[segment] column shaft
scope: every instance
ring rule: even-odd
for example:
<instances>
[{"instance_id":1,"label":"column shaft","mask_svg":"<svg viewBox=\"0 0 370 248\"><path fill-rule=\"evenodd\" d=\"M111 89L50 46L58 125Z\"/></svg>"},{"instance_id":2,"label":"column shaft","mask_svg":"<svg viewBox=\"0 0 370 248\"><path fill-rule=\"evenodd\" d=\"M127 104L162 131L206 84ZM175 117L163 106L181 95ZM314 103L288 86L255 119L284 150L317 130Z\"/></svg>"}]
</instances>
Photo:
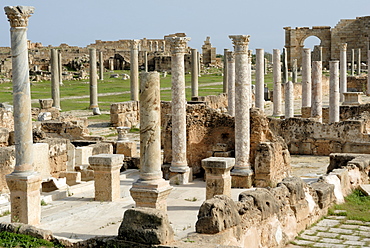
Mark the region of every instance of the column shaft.
<instances>
[{"instance_id":1,"label":"column shaft","mask_svg":"<svg viewBox=\"0 0 370 248\"><path fill-rule=\"evenodd\" d=\"M62 58L61 51L58 51L58 71L59 85L63 85L62 70Z\"/></svg>"},{"instance_id":2,"label":"column shaft","mask_svg":"<svg viewBox=\"0 0 370 248\"><path fill-rule=\"evenodd\" d=\"M287 54L287 50L284 46L282 56L282 84L284 84L285 85L288 81L288 69Z\"/></svg>"},{"instance_id":3,"label":"column shaft","mask_svg":"<svg viewBox=\"0 0 370 248\"><path fill-rule=\"evenodd\" d=\"M355 66L355 62L354 64L355 58L355 50L353 49L350 51L352 52L351 55L351 76L354 76Z\"/></svg>"},{"instance_id":4,"label":"column shaft","mask_svg":"<svg viewBox=\"0 0 370 248\"><path fill-rule=\"evenodd\" d=\"M192 97L197 97L198 95L198 71L197 54L197 49L191 49L191 83Z\"/></svg>"},{"instance_id":5,"label":"column shaft","mask_svg":"<svg viewBox=\"0 0 370 248\"><path fill-rule=\"evenodd\" d=\"M98 106L98 102L97 75L97 67L96 54L96 50L95 48L91 48L89 49L90 63L90 77L89 75L90 81L90 109L97 108Z\"/></svg>"},{"instance_id":6,"label":"column shaft","mask_svg":"<svg viewBox=\"0 0 370 248\"><path fill-rule=\"evenodd\" d=\"M255 87L255 107L261 109L259 110L264 111L264 49L256 49L256 73L255 78L256 76Z\"/></svg>"},{"instance_id":7,"label":"column shaft","mask_svg":"<svg viewBox=\"0 0 370 248\"><path fill-rule=\"evenodd\" d=\"M53 107L60 109L60 100L59 83L58 56L58 51L55 49L51 49L51 57L50 61L51 65L51 93L53 101Z\"/></svg>"},{"instance_id":8,"label":"column shaft","mask_svg":"<svg viewBox=\"0 0 370 248\"><path fill-rule=\"evenodd\" d=\"M302 107L311 107L311 87L312 89L311 80L311 52L310 48L303 48L302 53Z\"/></svg>"},{"instance_id":9,"label":"column shaft","mask_svg":"<svg viewBox=\"0 0 370 248\"><path fill-rule=\"evenodd\" d=\"M273 84L274 82L273 89L273 115L276 116L280 116L282 113L281 100L282 102L281 95L281 67L280 54L280 50L278 49L273 49Z\"/></svg>"},{"instance_id":10,"label":"column shaft","mask_svg":"<svg viewBox=\"0 0 370 248\"><path fill-rule=\"evenodd\" d=\"M366 94L369 95L370 95L370 74L369 76L370 72L370 50L368 50L367 57L368 70L367 85L367 89Z\"/></svg>"},{"instance_id":11,"label":"column shaft","mask_svg":"<svg viewBox=\"0 0 370 248\"><path fill-rule=\"evenodd\" d=\"M343 93L347 92L347 55L346 51L347 47L347 43L344 43L340 45L340 89L339 87L340 93L340 101L342 102L344 101L344 97Z\"/></svg>"},{"instance_id":12,"label":"column shaft","mask_svg":"<svg viewBox=\"0 0 370 248\"><path fill-rule=\"evenodd\" d=\"M317 121L322 122L322 65L321 61L313 61L312 66L312 102L311 113L311 117L316 119Z\"/></svg>"},{"instance_id":13,"label":"column shaft","mask_svg":"<svg viewBox=\"0 0 370 248\"><path fill-rule=\"evenodd\" d=\"M361 50L359 47L358 51L358 55L357 66L357 75L360 75L361 73Z\"/></svg>"},{"instance_id":14,"label":"column shaft","mask_svg":"<svg viewBox=\"0 0 370 248\"><path fill-rule=\"evenodd\" d=\"M331 61L329 62L330 70L330 80L329 109L329 123L339 122L340 121L340 117L339 94L339 61Z\"/></svg>"},{"instance_id":15,"label":"column shaft","mask_svg":"<svg viewBox=\"0 0 370 248\"><path fill-rule=\"evenodd\" d=\"M99 78L100 80L104 80L104 75L103 77L104 73L103 75L104 71L104 66L103 53L101 50L99 53Z\"/></svg>"},{"instance_id":16,"label":"column shaft","mask_svg":"<svg viewBox=\"0 0 370 248\"><path fill-rule=\"evenodd\" d=\"M140 41L138 40L132 40L131 43L131 48L130 67L130 80L131 96L131 100L136 101L140 100L139 99L139 93L138 66L138 46ZM157 44L157 49L158 47L158 42ZM155 50L158 51L158 49Z\"/></svg>"},{"instance_id":17,"label":"column shaft","mask_svg":"<svg viewBox=\"0 0 370 248\"><path fill-rule=\"evenodd\" d=\"M294 117L294 86L292 81L288 81L285 85L285 119Z\"/></svg>"},{"instance_id":18,"label":"column shaft","mask_svg":"<svg viewBox=\"0 0 370 248\"><path fill-rule=\"evenodd\" d=\"M144 51L144 62L145 72L148 72L148 55L147 51Z\"/></svg>"},{"instance_id":19,"label":"column shaft","mask_svg":"<svg viewBox=\"0 0 370 248\"><path fill-rule=\"evenodd\" d=\"M227 75L228 95L228 114L232 116L235 116L235 66L234 53L231 51L227 51L226 55L227 65Z\"/></svg>"},{"instance_id":20,"label":"column shaft","mask_svg":"<svg viewBox=\"0 0 370 248\"><path fill-rule=\"evenodd\" d=\"M227 52L229 51L228 49L224 49L224 56L223 73L223 91L224 93L228 93L228 67Z\"/></svg>"}]
</instances>

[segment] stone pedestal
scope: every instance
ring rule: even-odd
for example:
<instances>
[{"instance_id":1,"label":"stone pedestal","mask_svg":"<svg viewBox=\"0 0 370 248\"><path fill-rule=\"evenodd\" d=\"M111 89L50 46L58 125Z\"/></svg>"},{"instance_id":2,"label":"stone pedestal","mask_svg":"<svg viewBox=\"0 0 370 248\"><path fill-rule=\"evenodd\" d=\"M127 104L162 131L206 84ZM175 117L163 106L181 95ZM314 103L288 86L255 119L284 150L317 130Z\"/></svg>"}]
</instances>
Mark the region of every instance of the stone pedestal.
<instances>
[{"instance_id":1,"label":"stone pedestal","mask_svg":"<svg viewBox=\"0 0 370 248\"><path fill-rule=\"evenodd\" d=\"M235 158L230 158L210 157L202 160L202 166L205 170L206 176L206 199L209 199L216 195L225 195L231 198L231 182L230 169L234 166L235 162Z\"/></svg>"},{"instance_id":2,"label":"stone pedestal","mask_svg":"<svg viewBox=\"0 0 370 248\"><path fill-rule=\"evenodd\" d=\"M320 122L322 122L322 65L321 61L313 61L312 66L312 94L311 99L312 97L311 117Z\"/></svg>"},{"instance_id":3,"label":"stone pedestal","mask_svg":"<svg viewBox=\"0 0 370 248\"><path fill-rule=\"evenodd\" d=\"M282 96L281 87L281 67L280 54L280 50L278 49L273 49L273 84L274 82L273 89L273 116L281 116L282 114L282 110L281 103L282 99L281 94Z\"/></svg>"},{"instance_id":4,"label":"stone pedestal","mask_svg":"<svg viewBox=\"0 0 370 248\"><path fill-rule=\"evenodd\" d=\"M124 156L119 154L100 154L89 157L89 163L94 171L95 200L96 201L117 201L120 197L120 168L122 167Z\"/></svg>"},{"instance_id":5,"label":"stone pedestal","mask_svg":"<svg viewBox=\"0 0 370 248\"><path fill-rule=\"evenodd\" d=\"M227 69L227 84L228 88L227 92L228 100L228 114L232 116L235 116L235 63L234 54L232 51L228 51L227 50L225 59L227 62L226 64L228 68Z\"/></svg>"},{"instance_id":6,"label":"stone pedestal","mask_svg":"<svg viewBox=\"0 0 370 248\"><path fill-rule=\"evenodd\" d=\"M141 40L132 40L131 43L131 47L130 66L130 82L131 96L131 100L136 101L140 100L139 99L139 81L138 56L138 48L140 41Z\"/></svg>"},{"instance_id":7,"label":"stone pedestal","mask_svg":"<svg viewBox=\"0 0 370 248\"><path fill-rule=\"evenodd\" d=\"M362 104L361 98L362 97L360 96L364 94L361 92L345 92L344 94L343 92L344 98L344 103L343 101L342 105L358 105Z\"/></svg>"},{"instance_id":8,"label":"stone pedestal","mask_svg":"<svg viewBox=\"0 0 370 248\"><path fill-rule=\"evenodd\" d=\"M261 109L259 110L264 111L264 49L256 49L256 73L255 78L256 76L255 87L255 107Z\"/></svg>"},{"instance_id":9,"label":"stone pedestal","mask_svg":"<svg viewBox=\"0 0 370 248\"><path fill-rule=\"evenodd\" d=\"M311 57L311 52L310 48L303 48L302 53L302 108L309 107L311 107Z\"/></svg>"},{"instance_id":10,"label":"stone pedestal","mask_svg":"<svg viewBox=\"0 0 370 248\"><path fill-rule=\"evenodd\" d=\"M331 61L329 62L330 70L330 83L329 104L329 123L339 122L340 120L339 96L339 61Z\"/></svg>"},{"instance_id":11,"label":"stone pedestal","mask_svg":"<svg viewBox=\"0 0 370 248\"><path fill-rule=\"evenodd\" d=\"M346 51L347 47L347 43L344 43L340 45L340 88L339 86L340 94L340 102L342 102L344 101L344 97L343 93L346 92L347 92L347 55Z\"/></svg>"}]
</instances>

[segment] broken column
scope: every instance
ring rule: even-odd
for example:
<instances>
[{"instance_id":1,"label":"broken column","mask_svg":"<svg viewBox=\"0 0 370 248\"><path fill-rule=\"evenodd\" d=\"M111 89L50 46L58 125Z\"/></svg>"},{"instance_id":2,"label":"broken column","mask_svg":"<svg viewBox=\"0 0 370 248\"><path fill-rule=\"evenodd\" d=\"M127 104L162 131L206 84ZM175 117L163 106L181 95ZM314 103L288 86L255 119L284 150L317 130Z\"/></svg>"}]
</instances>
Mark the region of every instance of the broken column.
<instances>
[{"instance_id":1,"label":"broken column","mask_svg":"<svg viewBox=\"0 0 370 248\"><path fill-rule=\"evenodd\" d=\"M89 163L91 167L94 171L94 179L95 197L95 201L115 201L120 199L120 170L123 164L124 155L118 154L100 154L89 157Z\"/></svg>"},{"instance_id":2,"label":"broken column","mask_svg":"<svg viewBox=\"0 0 370 248\"><path fill-rule=\"evenodd\" d=\"M227 54L229 50L228 49L224 49L223 71L223 93L228 93L228 67Z\"/></svg>"},{"instance_id":3,"label":"broken column","mask_svg":"<svg viewBox=\"0 0 370 248\"><path fill-rule=\"evenodd\" d=\"M281 94L281 67L280 54L280 50L278 49L273 49L273 84L274 82L273 89L273 116L279 116L282 114L281 99L282 101Z\"/></svg>"},{"instance_id":4,"label":"broken column","mask_svg":"<svg viewBox=\"0 0 370 248\"><path fill-rule=\"evenodd\" d=\"M329 123L339 122L340 121L340 117L339 96L339 61L331 61L329 62L330 70L330 84L329 105Z\"/></svg>"},{"instance_id":5,"label":"broken column","mask_svg":"<svg viewBox=\"0 0 370 248\"><path fill-rule=\"evenodd\" d=\"M302 108L311 107L311 90L312 86L311 81L311 52L310 48L303 48L302 53Z\"/></svg>"},{"instance_id":6,"label":"broken column","mask_svg":"<svg viewBox=\"0 0 370 248\"><path fill-rule=\"evenodd\" d=\"M166 199L172 188L167 181L162 178L161 163L160 118L160 77L158 72L140 73L140 162L141 166L140 171L140 178L135 182L130 190L131 195L135 202L137 207L147 207L154 208L166 211L167 206Z\"/></svg>"},{"instance_id":7,"label":"broken column","mask_svg":"<svg viewBox=\"0 0 370 248\"><path fill-rule=\"evenodd\" d=\"M227 51L226 54L225 60L227 60L226 65L227 63L227 82L228 88L227 92L228 100L228 114L232 116L235 116L235 66L234 53L231 51Z\"/></svg>"},{"instance_id":8,"label":"broken column","mask_svg":"<svg viewBox=\"0 0 370 248\"><path fill-rule=\"evenodd\" d=\"M263 113L264 109L264 49L256 49L256 60L255 89L255 107L260 109Z\"/></svg>"},{"instance_id":9,"label":"broken column","mask_svg":"<svg viewBox=\"0 0 370 248\"><path fill-rule=\"evenodd\" d=\"M98 98L97 71L96 51L96 49L95 48L90 48L89 50L90 64L90 74L89 78L90 82L90 109L93 109L93 114L96 115L100 115L100 111L98 105Z\"/></svg>"},{"instance_id":10,"label":"broken column","mask_svg":"<svg viewBox=\"0 0 370 248\"><path fill-rule=\"evenodd\" d=\"M347 47L347 43L344 43L340 44L340 88L339 86L340 94L340 101L342 102L344 101L344 97L343 93L346 92L347 92L347 55L346 51Z\"/></svg>"},{"instance_id":11,"label":"broken column","mask_svg":"<svg viewBox=\"0 0 370 248\"><path fill-rule=\"evenodd\" d=\"M198 95L198 71L197 54L197 49L191 49L191 87L192 97L197 97Z\"/></svg>"},{"instance_id":12,"label":"broken column","mask_svg":"<svg viewBox=\"0 0 370 248\"><path fill-rule=\"evenodd\" d=\"M40 223L41 213L40 199L41 175L33 170L33 148L30 89L27 38L27 33L28 19L34 11L34 7L24 6L6 6L4 9L10 23L12 66L14 121L15 157L15 166L14 171L10 174L6 175L6 181L10 191L11 213L11 222L19 222L32 225L36 225Z\"/></svg>"},{"instance_id":13,"label":"broken column","mask_svg":"<svg viewBox=\"0 0 370 248\"><path fill-rule=\"evenodd\" d=\"M55 49L51 49L51 57L50 61L51 65L51 93L53 101L53 107L60 109L60 98L59 85L60 87L59 80L59 76L58 67L59 69L58 62L58 51Z\"/></svg>"},{"instance_id":14,"label":"broken column","mask_svg":"<svg viewBox=\"0 0 370 248\"><path fill-rule=\"evenodd\" d=\"M235 166L231 173L232 177L232 186L240 188L248 188L252 186L252 180L253 172L249 163L250 149L250 97L251 99L250 91L251 87L248 52L249 35L232 35L228 37L231 38L234 45L235 63Z\"/></svg>"},{"instance_id":15,"label":"broken column","mask_svg":"<svg viewBox=\"0 0 370 248\"><path fill-rule=\"evenodd\" d=\"M187 37L167 37L166 40L170 43L172 56L171 59L171 71L172 77L171 81L172 85L172 137L172 160L170 170L170 179L171 183L180 184L185 184L189 182L190 170L187 162L186 153L186 148L187 144L186 139L186 106L185 83L184 55L187 48L187 42L191 39Z\"/></svg>"},{"instance_id":16,"label":"broken column","mask_svg":"<svg viewBox=\"0 0 370 248\"><path fill-rule=\"evenodd\" d=\"M292 81L288 81L285 85L285 119L294 117L294 86Z\"/></svg>"},{"instance_id":17,"label":"broken column","mask_svg":"<svg viewBox=\"0 0 370 248\"><path fill-rule=\"evenodd\" d=\"M103 53L101 50L99 53L99 78L100 80L104 80L104 75L103 77L104 70L104 66Z\"/></svg>"},{"instance_id":18,"label":"broken column","mask_svg":"<svg viewBox=\"0 0 370 248\"><path fill-rule=\"evenodd\" d=\"M131 43L131 47L130 66L130 82L131 96L131 100L136 101L140 100L139 99L139 82L138 59L138 48L140 41L141 40L132 40Z\"/></svg>"},{"instance_id":19,"label":"broken column","mask_svg":"<svg viewBox=\"0 0 370 248\"><path fill-rule=\"evenodd\" d=\"M206 176L206 199L209 199L216 195L225 195L231 198L231 182L230 169L234 166L235 162L234 158L210 157L202 160L202 166L205 170Z\"/></svg>"},{"instance_id":20,"label":"broken column","mask_svg":"<svg viewBox=\"0 0 370 248\"><path fill-rule=\"evenodd\" d=\"M322 122L322 62L320 61L313 61L312 66L312 97L311 95L312 102L311 113L311 117L320 122Z\"/></svg>"}]
</instances>

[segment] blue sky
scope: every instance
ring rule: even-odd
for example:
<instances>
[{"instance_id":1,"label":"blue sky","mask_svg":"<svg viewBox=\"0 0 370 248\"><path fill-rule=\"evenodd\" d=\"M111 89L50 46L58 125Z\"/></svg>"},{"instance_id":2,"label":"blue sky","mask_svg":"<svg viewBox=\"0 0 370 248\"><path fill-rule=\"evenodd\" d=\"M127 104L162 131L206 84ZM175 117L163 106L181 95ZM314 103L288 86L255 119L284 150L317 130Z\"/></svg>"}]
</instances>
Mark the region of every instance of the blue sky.
<instances>
[{"instance_id":1,"label":"blue sky","mask_svg":"<svg viewBox=\"0 0 370 248\"><path fill-rule=\"evenodd\" d=\"M189 46L200 49L206 37L210 35L212 45L217 48L217 53L223 53L224 48L233 49L228 34L250 34L250 49L263 48L270 53L275 48L281 49L284 45L284 26L296 27L329 26L334 27L340 19L353 19L360 16L370 15L370 0L364 0L279 0L230 0L226 1L216 0L189 0L185 1L173 0L106 0L102 1L86 0L1 0L2 6L15 5L35 6L35 12L30 18L29 22L28 37L32 42L40 42L44 45L52 45L56 46L62 43L79 46L85 46L99 40L137 39L144 38L161 38L165 35L178 32L185 32L191 39ZM0 46L9 46L9 24L2 7L0 17ZM304 44L310 47L319 42L311 37L309 42Z\"/></svg>"}]
</instances>

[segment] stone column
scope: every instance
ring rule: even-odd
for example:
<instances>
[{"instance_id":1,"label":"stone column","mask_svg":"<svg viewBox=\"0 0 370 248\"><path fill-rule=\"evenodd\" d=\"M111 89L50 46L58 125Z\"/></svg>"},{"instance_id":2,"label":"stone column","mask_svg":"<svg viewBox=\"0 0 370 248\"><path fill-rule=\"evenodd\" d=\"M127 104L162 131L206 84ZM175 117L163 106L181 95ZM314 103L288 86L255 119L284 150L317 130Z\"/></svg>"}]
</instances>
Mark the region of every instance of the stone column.
<instances>
[{"instance_id":1,"label":"stone column","mask_svg":"<svg viewBox=\"0 0 370 248\"><path fill-rule=\"evenodd\" d=\"M228 93L228 67L227 52L230 50L228 49L224 49L224 56L223 73L223 93Z\"/></svg>"},{"instance_id":2,"label":"stone column","mask_svg":"<svg viewBox=\"0 0 370 248\"><path fill-rule=\"evenodd\" d=\"M358 55L357 68L357 75L360 75L361 73L361 50L359 47L358 51Z\"/></svg>"},{"instance_id":3,"label":"stone column","mask_svg":"<svg viewBox=\"0 0 370 248\"><path fill-rule=\"evenodd\" d=\"M197 49L191 49L191 81L192 97L197 97L198 95L198 71L197 54Z\"/></svg>"},{"instance_id":4,"label":"stone column","mask_svg":"<svg viewBox=\"0 0 370 248\"><path fill-rule=\"evenodd\" d=\"M147 51L144 51L144 62L145 72L148 72L148 55Z\"/></svg>"},{"instance_id":5,"label":"stone column","mask_svg":"<svg viewBox=\"0 0 370 248\"><path fill-rule=\"evenodd\" d=\"M246 70L248 74L248 78L247 81L249 82L249 86L247 90L248 97L249 101L248 100L248 105L247 105L249 109L256 106L253 100L252 99L252 93L255 93L252 90L252 72L251 74L252 68L252 62L253 50L248 50L248 64Z\"/></svg>"},{"instance_id":6,"label":"stone column","mask_svg":"<svg viewBox=\"0 0 370 248\"><path fill-rule=\"evenodd\" d=\"M293 84L297 83L297 59L293 59L292 70L292 82Z\"/></svg>"},{"instance_id":7,"label":"stone column","mask_svg":"<svg viewBox=\"0 0 370 248\"><path fill-rule=\"evenodd\" d=\"M310 48L303 48L302 53L302 108L311 107L311 90L312 86L311 81L311 52Z\"/></svg>"},{"instance_id":8,"label":"stone column","mask_svg":"<svg viewBox=\"0 0 370 248\"><path fill-rule=\"evenodd\" d=\"M232 116L235 116L235 64L234 53L231 51L227 51L225 59L227 60L227 73L228 79L227 77L228 93L228 114Z\"/></svg>"},{"instance_id":9,"label":"stone column","mask_svg":"<svg viewBox=\"0 0 370 248\"><path fill-rule=\"evenodd\" d=\"M267 71L268 59L266 58L264 58L264 75L267 75Z\"/></svg>"},{"instance_id":10,"label":"stone column","mask_svg":"<svg viewBox=\"0 0 370 248\"><path fill-rule=\"evenodd\" d=\"M311 99L312 97L311 117L316 119L317 121L322 122L322 65L321 61L313 61L312 66L312 94Z\"/></svg>"},{"instance_id":11,"label":"stone column","mask_svg":"<svg viewBox=\"0 0 370 248\"><path fill-rule=\"evenodd\" d=\"M4 9L10 23L12 66L12 74L13 92L15 155L15 166L14 171L10 174L6 175L6 181L10 191L11 213L11 222L19 222L32 225L36 225L40 223L41 213L40 199L41 177L39 173L33 171L33 148L30 89L27 38L27 33L28 19L34 11L34 7L22 6L6 6Z\"/></svg>"},{"instance_id":12,"label":"stone column","mask_svg":"<svg viewBox=\"0 0 370 248\"><path fill-rule=\"evenodd\" d=\"M200 53L198 50L197 54L197 58L198 68L198 76L201 77L201 64Z\"/></svg>"},{"instance_id":13,"label":"stone column","mask_svg":"<svg viewBox=\"0 0 370 248\"><path fill-rule=\"evenodd\" d=\"M278 49L273 49L273 84L274 82L273 89L273 116L281 116L282 112L281 101L282 101L281 92L281 67L280 54L280 50Z\"/></svg>"},{"instance_id":14,"label":"stone column","mask_svg":"<svg viewBox=\"0 0 370 248\"><path fill-rule=\"evenodd\" d=\"M231 182L230 169L234 166L235 162L234 158L210 157L202 160L202 166L205 170L206 176L206 199L210 199L216 195L225 195L231 198Z\"/></svg>"},{"instance_id":15,"label":"stone column","mask_svg":"<svg viewBox=\"0 0 370 248\"><path fill-rule=\"evenodd\" d=\"M323 58L323 50L322 46L319 46L319 56L318 60L322 62Z\"/></svg>"},{"instance_id":16,"label":"stone column","mask_svg":"<svg viewBox=\"0 0 370 248\"><path fill-rule=\"evenodd\" d=\"M94 48L90 48L89 50L90 64L90 74L89 78L90 82L90 109L93 109L93 114L96 115L100 115L100 111L98 105L98 98L97 71L97 66L96 53L96 49Z\"/></svg>"},{"instance_id":17,"label":"stone column","mask_svg":"<svg viewBox=\"0 0 370 248\"><path fill-rule=\"evenodd\" d=\"M367 55L368 72L367 83L367 88L366 95L370 95L370 74L369 76L370 72L370 50L369 48Z\"/></svg>"},{"instance_id":18,"label":"stone column","mask_svg":"<svg viewBox=\"0 0 370 248\"><path fill-rule=\"evenodd\" d=\"M109 63L109 69L112 71L114 71L114 61L111 57L108 61Z\"/></svg>"},{"instance_id":19,"label":"stone column","mask_svg":"<svg viewBox=\"0 0 370 248\"><path fill-rule=\"evenodd\" d=\"M347 92L347 55L346 51L347 47L347 43L344 43L340 44L340 85L339 89L340 95L340 101L342 102L344 101L344 97L343 93L346 92Z\"/></svg>"},{"instance_id":20,"label":"stone column","mask_svg":"<svg viewBox=\"0 0 370 248\"><path fill-rule=\"evenodd\" d=\"M294 86L292 81L288 81L285 85L285 119L294 117Z\"/></svg>"},{"instance_id":21,"label":"stone column","mask_svg":"<svg viewBox=\"0 0 370 248\"><path fill-rule=\"evenodd\" d=\"M354 71L355 71L354 67L355 67L354 63L355 59L355 50L353 49L350 51L352 52L351 55L351 76L354 76Z\"/></svg>"},{"instance_id":22,"label":"stone column","mask_svg":"<svg viewBox=\"0 0 370 248\"><path fill-rule=\"evenodd\" d=\"M235 63L235 166L231 173L232 177L232 186L240 188L248 188L252 186L252 180L253 172L249 163L250 151L250 96L250 90L251 86L248 53L249 35L232 35L228 37L231 38L234 45Z\"/></svg>"},{"instance_id":23,"label":"stone column","mask_svg":"<svg viewBox=\"0 0 370 248\"><path fill-rule=\"evenodd\" d=\"M140 178L135 182L130 190L130 193L136 204L136 207L147 207L154 208L166 211L167 205L166 200L172 188L167 181L162 178L161 163L161 154L160 107L160 76L158 72L140 73L140 162L141 166L140 171Z\"/></svg>"},{"instance_id":24,"label":"stone column","mask_svg":"<svg viewBox=\"0 0 370 248\"><path fill-rule=\"evenodd\" d=\"M60 109L60 97L59 86L60 86L59 82L58 57L58 53L56 49L51 49L51 57L50 61L51 65L51 93L53 101L53 107Z\"/></svg>"},{"instance_id":25,"label":"stone column","mask_svg":"<svg viewBox=\"0 0 370 248\"><path fill-rule=\"evenodd\" d=\"M120 170L123 164L124 155L118 154L100 154L89 157L89 163L94 171L94 179L95 197L95 201L115 201L120 199Z\"/></svg>"},{"instance_id":26,"label":"stone column","mask_svg":"<svg viewBox=\"0 0 370 248\"><path fill-rule=\"evenodd\" d=\"M104 75L103 77L104 73L103 75L104 71L104 66L103 53L101 50L99 53L99 78L100 80L104 80Z\"/></svg>"},{"instance_id":27,"label":"stone column","mask_svg":"<svg viewBox=\"0 0 370 248\"><path fill-rule=\"evenodd\" d=\"M57 54L58 54L58 71L59 85L63 85L62 72L62 57L60 49Z\"/></svg>"},{"instance_id":28,"label":"stone column","mask_svg":"<svg viewBox=\"0 0 370 248\"><path fill-rule=\"evenodd\" d=\"M131 100L136 101L140 100L139 99L139 82L138 76L139 78L138 71L138 46L140 42L140 40L132 40L131 43L131 48L130 67L130 82L131 96Z\"/></svg>"},{"instance_id":29,"label":"stone column","mask_svg":"<svg viewBox=\"0 0 370 248\"><path fill-rule=\"evenodd\" d=\"M185 83L185 76L184 57L187 47L187 42L191 39L187 37L169 37L165 39L170 43L172 56L171 58L172 90L172 160L170 170L170 179L171 183L180 184L186 184L189 182L190 170L187 163L186 150L187 143L186 138L186 106Z\"/></svg>"},{"instance_id":30,"label":"stone column","mask_svg":"<svg viewBox=\"0 0 370 248\"><path fill-rule=\"evenodd\" d=\"M331 61L329 62L330 70L330 84L329 105L329 123L339 122L340 120L339 89L339 61Z\"/></svg>"},{"instance_id":31,"label":"stone column","mask_svg":"<svg viewBox=\"0 0 370 248\"><path fill-rule=\"evenodd\" d=\"M264 109L264 49L256 49L256 70L255 79L256 77L255 86L255 107L260 109L263 113Z\"/></svg>"},{"instance_id":32,"label":"stone column","mask_svg":"<svg viewBox=\"0 0 370 248\"><path fill-rule=\"evenodd\" d=\"M158 41L155 41L155 51L158 52L159 50L158 45Z\"/></svg>"},{"instance_id":33,"label":"stone column","mask_svg":"<svg viewBox=\"0 0 370 248\"><path fill-rule=\"evenodd\" d=\"M285 47L283 48L282 59L282 84L284 84L285 85L288 81L288 68L287 55L287 51Z\"/></svg>"}]
</instances>

